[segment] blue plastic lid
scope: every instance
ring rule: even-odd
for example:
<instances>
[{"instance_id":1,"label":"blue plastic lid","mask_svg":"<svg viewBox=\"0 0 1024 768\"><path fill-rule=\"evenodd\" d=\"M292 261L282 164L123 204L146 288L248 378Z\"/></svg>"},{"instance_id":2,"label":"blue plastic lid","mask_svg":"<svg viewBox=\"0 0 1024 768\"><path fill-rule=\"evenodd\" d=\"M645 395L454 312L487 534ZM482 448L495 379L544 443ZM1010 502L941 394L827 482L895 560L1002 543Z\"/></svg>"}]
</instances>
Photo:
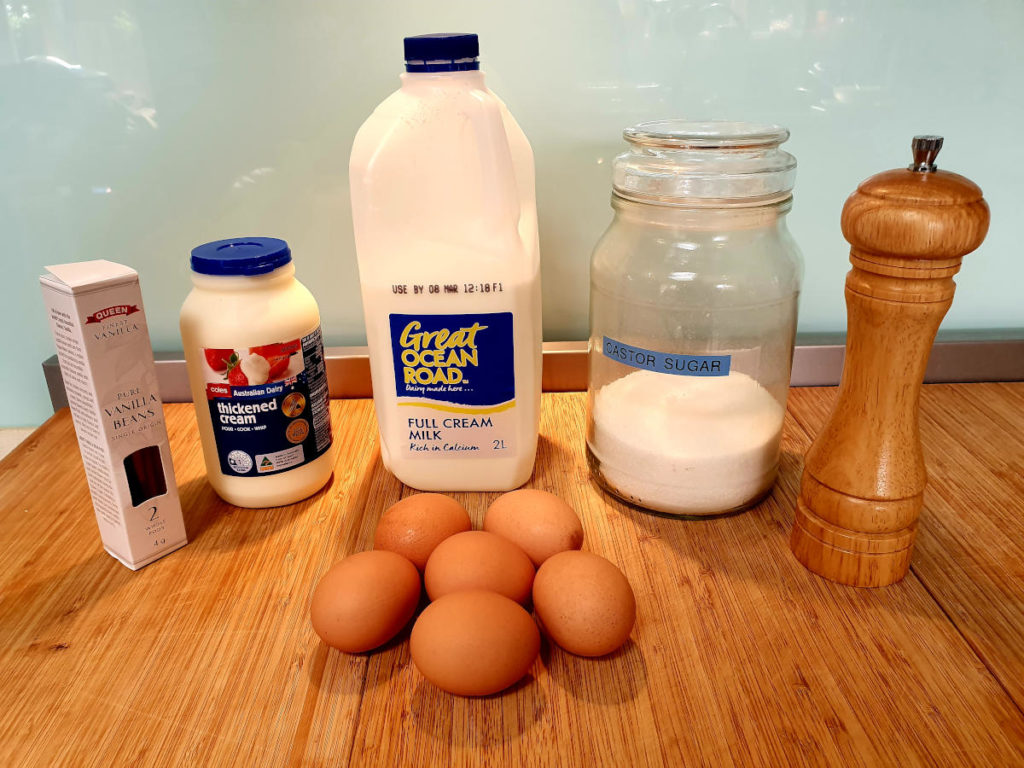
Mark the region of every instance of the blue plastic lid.
<instances>
[{"instance_id":1,"label":"blue plastic lid","mask_svg":"<svg viewBox=\"0 0 1024 768\"><path fill-rule=\"evenodd\" d=\"M407 72L435 72L479 70L479 47L477 34L451 33L435 33L404 38L404 55Z\"/></svg>"},{"instance_id":2,"label":"blue plastic lid","mask_svg":"<svg viewBox=\"0 0 1024 768\"><path fill-rule=\"evenodd\" d=\"M197 246L191 251L191 267L194 272L210 275L227 276L251 276L269 273L291 261L291 252L287 243L281 239L269 237L245 237L220 240Z\"/></svg>"}]
</instances>

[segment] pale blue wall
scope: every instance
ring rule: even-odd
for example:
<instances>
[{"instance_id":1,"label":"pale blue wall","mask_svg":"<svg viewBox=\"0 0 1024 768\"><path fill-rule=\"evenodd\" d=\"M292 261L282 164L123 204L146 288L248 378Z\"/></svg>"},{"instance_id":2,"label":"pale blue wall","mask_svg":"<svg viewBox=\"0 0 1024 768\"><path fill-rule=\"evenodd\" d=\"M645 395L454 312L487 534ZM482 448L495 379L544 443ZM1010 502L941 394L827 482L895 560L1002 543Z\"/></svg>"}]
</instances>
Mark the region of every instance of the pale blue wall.
<instances>
[{"instance_id":1,"label":"pale blue wall","mask_svg":"<svg viewBox=\"0 0 1024 768\"><path fill-rule=\"evenodd\" d=\"M946 135L940 166L962 172L980 183L992 208L992 228L984 246L967 260L945 329L1024 327L1024 258L1018 243L1023 222L1024 4L1019 0L957 1L725 0L579 0L500 2L343 2L222 0L8 0L6 30L0 21L0 225L6 269L0 285L3 361L0 371L0 425L38 424L49 412L39 362L53 351L36 280L44 264L106 256L139 269L156 349L177 349L177 311L188 288L186 254L198 242L240 234L273 234L291 241L301 277L319 298L329 344L362 344L363 334L350 221L346 167L351 140L360 122L397 83L403 35L448 30L479 32L488 82L518 117L536 152L543 261L546 339L583 339L587 324L587 270L590 249L609 219L610 159L622 149L621 129L637 121L674 116L767 120L787 125L794 134L787 147L800 162L791 226L808 262L800 326L805 331L843 329L842 281L848 267L837 218L846 195L868 174L907 163L910 137L927 131ZM28 59L47 55L59 57L78 69Z\"/></svg>"}]
</instances>

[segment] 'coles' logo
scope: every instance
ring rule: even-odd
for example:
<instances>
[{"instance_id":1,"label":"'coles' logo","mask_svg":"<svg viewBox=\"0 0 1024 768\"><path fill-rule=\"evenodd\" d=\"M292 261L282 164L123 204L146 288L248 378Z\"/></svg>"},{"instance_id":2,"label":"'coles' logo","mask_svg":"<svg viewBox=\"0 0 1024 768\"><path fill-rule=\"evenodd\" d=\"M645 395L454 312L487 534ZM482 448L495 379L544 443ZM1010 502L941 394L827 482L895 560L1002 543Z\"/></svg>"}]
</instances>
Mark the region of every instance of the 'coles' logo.
<instances>
[{"instance_id":1,"label":"'coles' logo","mask_svg":"<svg viewBox=\"0 0 1024 768\"><path fill-rule=\"evenodd\" d=\"M228 384L212 383L208 383L206 388L208 400L213 399L216 397L231 397L231 388Z\"/></svg>"},{"instance_id":2,"label":"'coles' logo","mask_svg":"<svg viewBox=\"0 0 1024 768\"><path fill-rule=\"evenodd\" d=\"M99 310L92 314L86 317L86 324L99 323L114 316L126 316L140 311L140 307L133 305L116 305Z\"/></svg>"}]
</instances>

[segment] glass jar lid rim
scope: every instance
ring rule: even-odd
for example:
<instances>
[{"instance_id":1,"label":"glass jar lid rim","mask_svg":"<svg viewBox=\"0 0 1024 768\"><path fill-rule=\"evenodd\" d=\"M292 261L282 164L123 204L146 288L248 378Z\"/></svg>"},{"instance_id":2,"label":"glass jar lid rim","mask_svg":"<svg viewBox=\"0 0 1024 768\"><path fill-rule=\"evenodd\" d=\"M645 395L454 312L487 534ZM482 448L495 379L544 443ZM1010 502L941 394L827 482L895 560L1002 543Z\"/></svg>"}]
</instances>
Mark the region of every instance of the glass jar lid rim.
<instances>
[{"instance_id":1,"label":"glass jar lid rim","mask_svg":"<svg viewBox=\"0 0 1024 768\"><path fill-rule=\"evenodd\" d=\"M641 123L624 130L623 135L626 140L635 144L673 148L711 149L718 148L761 148L778 146L791 136L787 128L774 124L720 120L694 121L679 119L663 119Z\"/></svg>"}]
</instances>

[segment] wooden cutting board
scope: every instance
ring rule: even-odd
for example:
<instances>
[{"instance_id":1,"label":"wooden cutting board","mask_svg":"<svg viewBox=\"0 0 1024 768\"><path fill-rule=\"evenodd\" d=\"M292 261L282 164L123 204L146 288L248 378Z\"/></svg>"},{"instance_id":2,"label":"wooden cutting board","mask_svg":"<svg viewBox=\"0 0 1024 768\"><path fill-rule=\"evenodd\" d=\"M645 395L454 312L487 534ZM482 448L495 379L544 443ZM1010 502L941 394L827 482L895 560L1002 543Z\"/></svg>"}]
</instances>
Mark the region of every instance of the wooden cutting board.
<instances>
[{"instance_id":1,"label":"wooden cutting board","mask_svg":"<svg viewBox=\"0 0 1024 768\"><path fill-rule=\"evenodd\" d=\"M832 585L801 568L787 544L803 453L831 406L834 389L793 390L784 435L781 479L771 497L742 516L684 522L652 516L610 499L589 481L583 453L585 394L545 394L538 464L530 485L560 494L582 514L589 548L622 566L637 594L638 624L628 645L608 658L583 660L546 644L528 679L504 694L481 699L453 698L426 683L409 660L407 630L378 653L351 656L323 647L312 631L307 616L310 593L319 576L340 557L369 547L377 519L387 507L408 493L381 465L371 401L349 400L331 404L339 455L331 485L305 503L269 510L240 510L221 503L205 481L191 405L168 405L166 412L190 540L187 547L133 573L102 551L68 412L59 412L0 464L0 766L243 765L520 766L769 765L1024 766L1024 415L1024 384L929 385L923 394L922 431L931 477L912 572L902 583L879 591ZM479 524L493 494L455 494Z\"/></svg>"}]
</instances>

